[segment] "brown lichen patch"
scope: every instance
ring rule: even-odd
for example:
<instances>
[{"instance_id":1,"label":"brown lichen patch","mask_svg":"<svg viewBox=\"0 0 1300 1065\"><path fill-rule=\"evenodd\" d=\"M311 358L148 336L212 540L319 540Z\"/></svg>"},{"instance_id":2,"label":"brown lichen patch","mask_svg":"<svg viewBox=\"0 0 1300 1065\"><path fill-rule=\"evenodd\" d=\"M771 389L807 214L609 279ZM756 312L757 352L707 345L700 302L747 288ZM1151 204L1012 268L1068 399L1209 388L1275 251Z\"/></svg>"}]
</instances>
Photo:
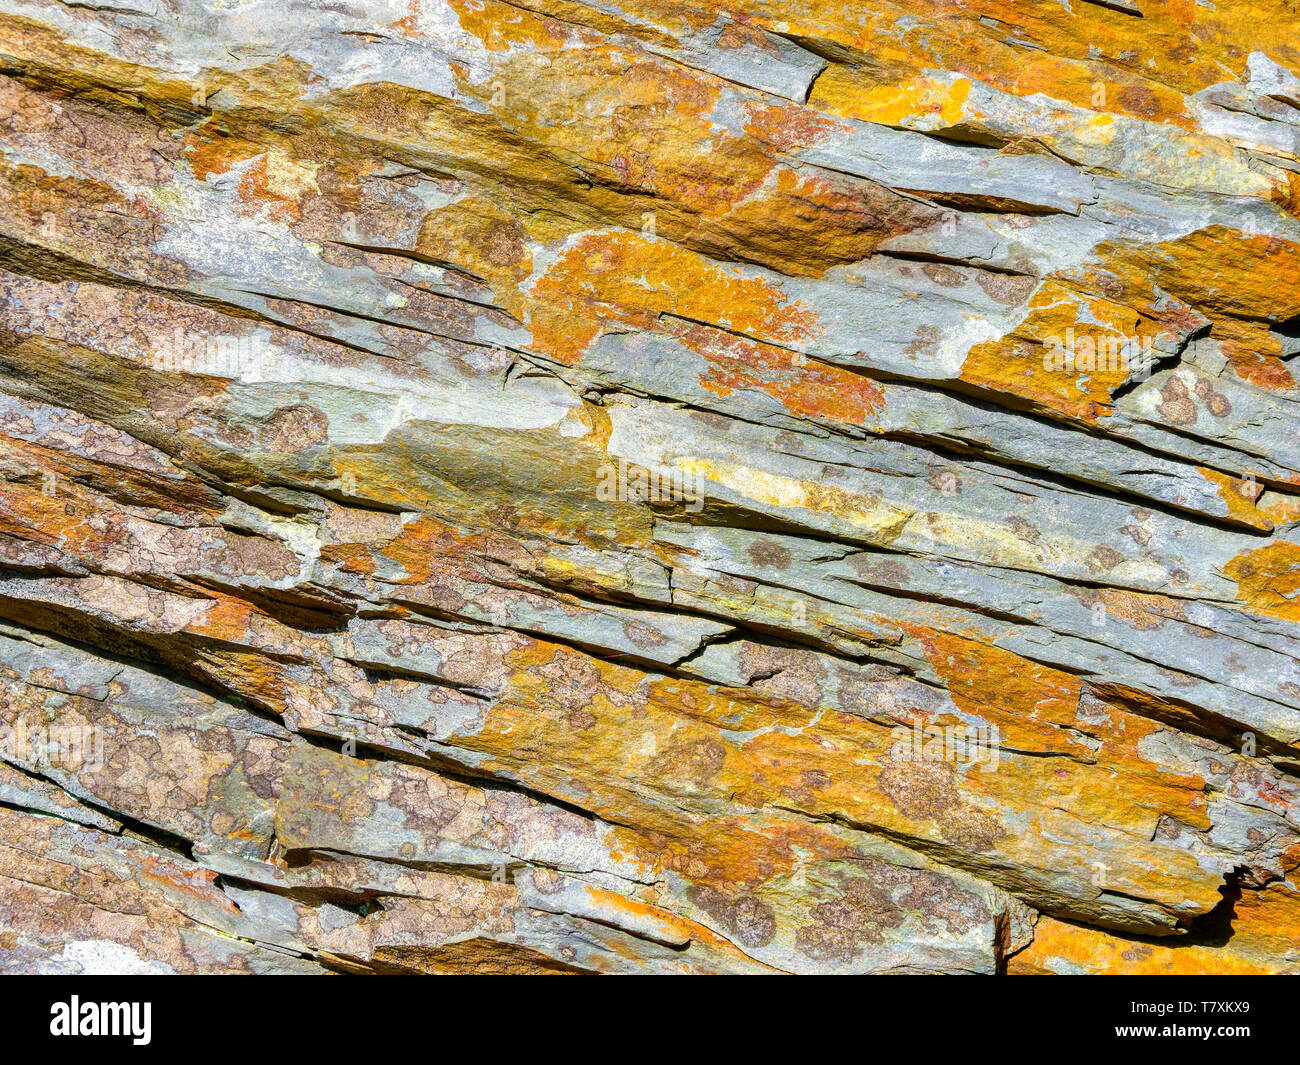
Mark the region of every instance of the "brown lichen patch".
<instances>
[{"instance_id":1,"label":"brown lichen patch","mask_svg":"<svg viewBox=\"0 0 1300 1065\"><path fill-rule=\"evenodd\" d=\"M727 750L716 739L700 738L681 742L670 742L667 748L646 763L645 772L651 778L671 785L688 784L700 788L707 787L726 763Z\"/></svg>"},{"instance_id":2,"label":"brown lichen patch","mask_svg":"<svg viewBox=\"0 0 1300 1065\"><path fill-rule=\"evenodd\" d=\"M770 905L752 894L744 893L731 896L707 884L688 889L687 897L721 926L728 936L743 947L754 948L767 946L774 938L777 926L776 914Z\"/></svg>"},{"instance_id":3,"label":"brown lichen patch","mask_svg":"<svg viewBox=\"0 0 1300 1065\"><path fill-rule=\"evenodd\" d=\"M860 425L885 404L885 386L841 367L814 362L787 348L751 340L720 329L674 319L660 320L661 329L707 359L710 368L700 375L700 384L723 397L736 390L758 389L778 400L789 413L806 417L818 417L845 424Z\"/></svg>"},{"instance_id":4,"label":"brown lichen patch","mask_svg":"<svg viewBox=\"0 0 1300 1065\"><path fill-rule=\"evenodd\" d=\"M817 707L824 697L824 685L829 675L826 665L814 655L801 649L774 647L764 644L746 643L739 656L739 665L752 678L750 684L757 691L770 698L784 700L809 709ZM824 771L812 769L800 774L793 790L809 793L807 801L811 801L811 789L824 786L829 783Z\"/></svg>"},{"instance_id":5,"label":"brown lichen patch","mask_svg":"<svg viewBox=\"0 0 1300 1065\"><path fill-rule=\"evenodd\" d=\"M1139 631L1155 631L1160 629L1168 619L1187 623L1186 608L1183 600L1158 595L1113 588L1098 588L1079 595L1083 602L1091 608L1100 605L1104 607L1107 616L1113 616L1125 621Z\"/></svg>"},{"instance_id":6,"label":"brown lichen patch","mask_svg":"<svg viewBox=\"0 0 1300 1065\"><path fill-rule=\"evenodd\" d=\"M1118 551L1106 545L1098 545L1087 554L1084 560L1085 564L1092 573L1099 575L1107 573L1123 562L1125 558Z\"/></svg>"},{"instance_id":7,"label":"brown lichen patch","mask_svg":"<svg viewBox=\"0 0 1300 1065\"><path fill-rule=\"evenodd\" d=\"M945 841L965 852L987 852L995 849L1006 833L997 816L967 801L956 785L956 770L952 764L944 762L911 762L886 767L879 772L878 783L880 791L906 819L919 827L928 824L934 825Z\"/></svg>"},{"instance_id":8,"label":"brown lichen patch","mask_svg":"<svg viewBox=\"0 0 1300 1065\"><path fill-rule=\"evenodd\" d=\"M0 162L0 201L5 205L4 214L12 236L23 242L10 253L13 264L38 277L49 278L59 272L39 249L70 257L75 264L62 266L76 280L105 281L104 271L117 271L128 276L142 275L163 284L184 285L189 279L189 270L177 262L154 254L150 247L163 233L162 215L139 196L129 198L108 184L97 179L50 174L33 164Z\"/></svg>"},{"instance_id":9,"label":"brown lichen patch","mask_svg":"<svg viewBox=\"0 0 1300 1065\"><path fill-rule=\"evenodd\" d=\"M1198 411L1191 394L1182 379L1172 375L1160 388L1161 401L1156 408L1157 414L1168 424L1181 427L1194 424L1198 417Z\"/></svg>"},{"instance_id":10,"label":"brown lichen patch","mask_svg":"<svg viewBox=\"0 0 1300 1065\"><path fill-rule=\"evenodd\" d=\"M871 945L883 943L889 934L907 925L933 936L960 933L993 920L986 901L953 883L949 878L929 870L900 868L878 860L866 859L854 863L850 870L832 866L826 877L833 889L829 897L815 903L808 911L808 922L796 929L796 948L812 959L850 962L859 958Z\"/></svg>"}]
</instances>

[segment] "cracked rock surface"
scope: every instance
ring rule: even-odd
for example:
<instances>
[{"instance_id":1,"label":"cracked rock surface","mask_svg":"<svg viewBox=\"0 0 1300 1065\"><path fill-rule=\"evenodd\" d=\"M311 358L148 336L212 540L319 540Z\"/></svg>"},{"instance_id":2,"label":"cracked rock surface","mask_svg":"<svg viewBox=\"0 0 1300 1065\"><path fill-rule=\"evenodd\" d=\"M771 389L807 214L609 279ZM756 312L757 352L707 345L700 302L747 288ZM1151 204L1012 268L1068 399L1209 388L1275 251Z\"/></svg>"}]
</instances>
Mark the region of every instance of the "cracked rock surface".
<instances>
[{"instance_id":1,"label":"cracked rock surface","mask_svg":"<svg viewBox=\"0 0 1300 1065\"><path fill-rule=\"evenodd\" d=\"M39 973L1273 973L1300 967L1300 12L1287 0L989 3L935 0L0 0L0 971Z\"/></svg>"}]
</instances>

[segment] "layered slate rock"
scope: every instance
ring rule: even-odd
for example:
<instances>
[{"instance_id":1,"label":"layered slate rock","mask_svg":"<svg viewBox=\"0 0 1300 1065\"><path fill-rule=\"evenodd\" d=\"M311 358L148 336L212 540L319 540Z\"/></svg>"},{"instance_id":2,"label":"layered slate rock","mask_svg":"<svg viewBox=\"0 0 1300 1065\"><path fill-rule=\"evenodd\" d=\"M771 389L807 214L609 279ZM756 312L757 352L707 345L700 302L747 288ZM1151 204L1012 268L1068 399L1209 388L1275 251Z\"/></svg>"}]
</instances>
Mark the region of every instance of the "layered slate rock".
<instances>
[{"instance_id":1,"label":"layered slate rock","mask_svg":"<svg viewBox=\"0 0 1300 1065\"><path fill-rule=\"evenodd\" d=\"M1300 12L1283 0L1000 3L748 0L0 1L0 969L9 972L1031 973L1300 971L1300 384Z\"/></svg>"}]
</instances>

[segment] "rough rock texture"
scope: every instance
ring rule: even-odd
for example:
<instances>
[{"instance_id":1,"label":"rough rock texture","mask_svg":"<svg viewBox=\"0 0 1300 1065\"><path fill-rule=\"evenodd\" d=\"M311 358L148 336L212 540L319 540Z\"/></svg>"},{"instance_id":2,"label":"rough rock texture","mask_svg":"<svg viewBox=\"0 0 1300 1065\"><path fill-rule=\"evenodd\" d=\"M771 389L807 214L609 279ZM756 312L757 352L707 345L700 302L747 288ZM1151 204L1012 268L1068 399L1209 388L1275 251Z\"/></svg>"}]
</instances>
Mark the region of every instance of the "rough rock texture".
<instances>
[{"instance_id":1,"label":"rough rock texture","mask_svg":"<svg viewBox=\"0 0 1300 1065\"><path fill-rule=\"evenodd\" d=\"M1300 441L1300 12L1285 0L988 0L253 0L0 0L0 969L12 972L1300 972Z\"/></svg>"}]
</instances>

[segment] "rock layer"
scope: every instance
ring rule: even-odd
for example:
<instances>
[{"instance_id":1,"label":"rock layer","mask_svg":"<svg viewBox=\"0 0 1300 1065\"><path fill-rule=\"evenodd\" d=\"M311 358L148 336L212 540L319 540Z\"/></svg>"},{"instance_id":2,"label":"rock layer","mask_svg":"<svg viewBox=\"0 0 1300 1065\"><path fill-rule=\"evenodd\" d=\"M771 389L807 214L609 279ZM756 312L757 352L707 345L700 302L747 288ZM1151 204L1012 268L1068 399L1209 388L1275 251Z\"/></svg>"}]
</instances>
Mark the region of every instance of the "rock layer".
<instances>
[{"instance_id":1,"label":"rock layer","mask_svg":"<svg viewBox=\"0 0 1300 1065\"><path fill-rule=\"evenodd\" d=\"M0 0L0 968L12 972L1287 972L1300 970L1300 537L1300 13L1282 0L1001 3L747 0L370 0L366 3Z\"/></svg>"}]
</instances>

